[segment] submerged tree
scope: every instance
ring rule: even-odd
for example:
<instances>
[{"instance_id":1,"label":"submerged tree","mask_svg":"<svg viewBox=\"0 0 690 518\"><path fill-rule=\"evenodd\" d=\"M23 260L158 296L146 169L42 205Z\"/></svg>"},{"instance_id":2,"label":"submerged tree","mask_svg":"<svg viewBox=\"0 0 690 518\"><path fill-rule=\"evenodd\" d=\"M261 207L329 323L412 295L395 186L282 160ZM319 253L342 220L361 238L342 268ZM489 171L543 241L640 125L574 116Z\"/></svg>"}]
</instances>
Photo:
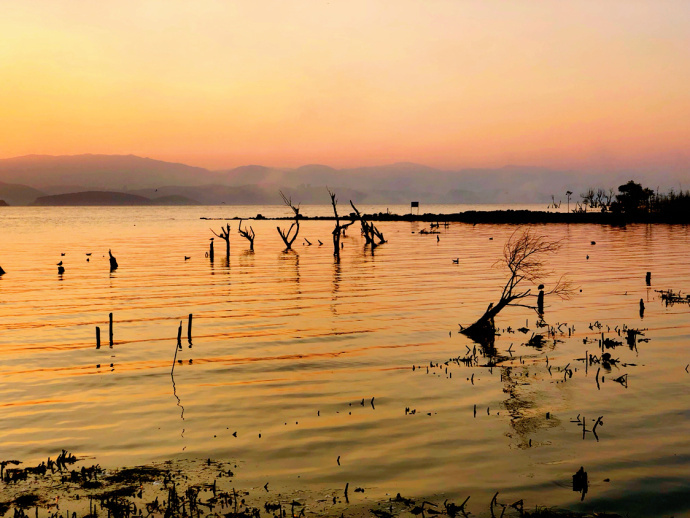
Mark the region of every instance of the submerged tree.
<instances>
[{"instance_id":1,"label":"submerged tree","mask_svg":"<svg viewBox=\"0 0 690 518\"><path fill-rule=\"evenodd\" d=\"M212 233L216 236L223 239L226 243L226 257L229 261L230 255L230 226L228 223L225 228L221 228L221 234L216 233L213 229L211 229Z\"/></svg>"},{"instance_id":2,"label":"submerged tree","mask_svg":"<svg viewBox=\"0 0 690 518\"><path fill-rule=\"evenodd\" d=\"M370 243L372 250L377 246L386 242L382 232L376 228L374 224L366 221L364 217L356 207L352 201L349 201L358 219L360 220L362 229L362 234L365 238L365 245Z\"/></svg>"},{"instance_id":3,"label":"submerged tree","mask_svg":"<svg viewBox=\"0 0 690 518\"><path fill-rule=\"evenodd\" d=\"M351 222L344 225L341 225L339 216L337 210L337 201L335 193L328 189L328 192L330 196L334 212L336 223L335 227L332 233L333 237L334 251L333 255L339 259L340 257L340 251L341 247L340 242L341 236L344 235L345 229L355 222L354 218Z\"/></svg>"},{"instance_id":4,"label":"submerged tree","mask_svg":"<svg viewBox=\"0 0 690 518\"><path fill-rule=\"evenodd\" d=\"M240 220L238 228L238 233L243 237L247 239L250 243L250 251L254 251L254 245L255 233L252 227L242 229L242 220Z\"/></svg>"},{"instance_id":5,"label":"submerged tree","mask_svg":"<svg viewBox=\"0 0 690 518\"><path fill-rule=\"evenodd\" d=\"M281 190L280 193L285 205L291 208L294 213L295 220L286 231L282 230L279 226L277 229L286 246L286 250L290 250L299 232L300 209L299 204L297 206L293 205L291 198L286 197L284 193ZM295 229L294 235L290 236L293 229Z\"/></svg>"},{"instance_id":6,"label":"submerged tree","mask_svg":"<svg viewBox=\"0 0 690 518\"><path fill-rule=\"evenodd\" d=\"M528 229L519 233L515 232L504 245L503 257L497 264L505 265L510 273L510 277L503 288L500 298L496 304L492 303L478 320L467 328L463 328L461 332L476 341L482 343L495 334L494 317L507 306L517 306L526 307L538 311L538 305L527 303L525 299L538 296L531 293L531 288L527 288L524 284L529 283L537 284L541 280L549 276L551 272L546 268L545 257L554 253L561 247L560 241L549 241L544 236L534 235ZM573 289L569 281L561 277L550 291L543 293L547 295L554 294L563 299L568 298L572 293Z\"/></svg>"}]
</instances>

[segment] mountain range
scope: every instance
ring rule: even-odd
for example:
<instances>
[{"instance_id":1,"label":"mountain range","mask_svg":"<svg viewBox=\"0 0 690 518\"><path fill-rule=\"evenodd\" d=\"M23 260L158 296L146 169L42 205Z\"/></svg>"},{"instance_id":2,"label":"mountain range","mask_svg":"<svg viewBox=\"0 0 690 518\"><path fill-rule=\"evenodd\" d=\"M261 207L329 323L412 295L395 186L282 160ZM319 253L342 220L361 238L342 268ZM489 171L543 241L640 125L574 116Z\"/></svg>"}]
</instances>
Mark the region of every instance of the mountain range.
<instances>
[{"instance_id":1,"label":"mountain range","mask_svg":"<svg viewBox=\"0 0 690 518\"><path fill-rule=\"evenodd\" d=\"M156 204L281 204L280 190L302 204L322 204L330 202L326 188L336 191L341 201L350 199L363 204L406 204L413 200L425 203L547 203L565 199L565 191L572 191L574 201L588 188L614 189L632 179L654 189L686 189L689 175L675 175L659 173L608 173L592 174L535 167L509 166L493 169L466 169L447 171L412 163L398 163L389 165L342 169L316 164L305 165L297 168L277 168L258 165L248 165L226 170L213 171L203 168L129 155L88 155L65 156L31 155L0 160L0 199L11 205L28 205L40 198L38 204L106 204L121 203L127 198L90 195L62 197L56 195L93 192L118 192L145 198Z\"/></svg>"}]
</instances>

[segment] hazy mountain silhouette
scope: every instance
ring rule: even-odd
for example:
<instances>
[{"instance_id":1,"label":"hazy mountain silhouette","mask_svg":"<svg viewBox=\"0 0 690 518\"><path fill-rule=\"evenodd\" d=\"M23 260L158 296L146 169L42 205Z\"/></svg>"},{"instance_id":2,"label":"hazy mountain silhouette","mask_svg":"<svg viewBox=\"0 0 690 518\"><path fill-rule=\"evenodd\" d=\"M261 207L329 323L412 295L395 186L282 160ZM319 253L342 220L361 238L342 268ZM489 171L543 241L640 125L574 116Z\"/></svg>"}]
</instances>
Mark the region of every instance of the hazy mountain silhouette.
<instances>
[{"instance_id":1,"label":"hazy mountain silhouette","mask_svg":"<svg viewBox=\"0 0 690 518\"><path fill-rule=\"evenodd\" d=\"M325 204L329 202L326 186L336 191L341 201L352 199L359 203L380 204L408 203L413 200L425 203L549 203L553 194L556 202L566 200L565 191L573 191L573 204L587 188L615 189L631 179L664 192L671 188L689 188L680 182L687 179L678 175L651 173L584 173L573 171L561 171L538 167L507 166L502 168L447 171L405 161L389 165L341 169L319 164L311 164L292 169L250 165L219 171L128 155L90 155L60 156L30 155L0 161L0 182L8 182L14 185L0 184L0 198L12 205L29 203L43 194L58 195L89 191L117 191L143 196L149 199L174 196L167 203L238 204L280 204L279 190L290 193L294 200L306 204Z\"/></svg>"},{"instance_id":2,"label":"hazy mountain silhouette","mask_svg":"<svg viewBox=\"0 0 690 518\"><path fill-rule=\"evenodd\" d=\"M146 205L153 205L152 201L148 198L127 193L107 191L89 191L83 192L54 195L39 197L31 205L42 206L106 206L119 205L123 206Z\"/></svg>"},{"instance_id":3,"label":"hazy mountain silhouette","mask_svg":"<svg viewBox=\"0 0 690 518\"><path fill-rule=\"evenodd\" d=\"M38 198L30 205L41 206L128 206L151 205L198 205L198 202L185 196L177 195L163 196L151 199L150 198L129 193L116 192L112 191L87 191L57 195L43 196Z\"/></svg>"},{"instance_id":4,"label":"hazy mountain silhouette","mask_svg":"<svg viewBox=\"0 0 690 518\"><path fill-rule=\"evenodd\" d=\"M40 189L49 186L58 186L62 185L77 186L106 190L127 190L133 188L156 187L160 185L173 183L188 185L198 185L212 183L217 175L205 169L176 163L172 163L129 155L86 155L62 156L32 155L0 160L0 181L27 185Z\"/></svg>"},{"instance_id":5,"label":"hazy mountain silhouette","mask_svg":"<svg viewBox=\"0 0 690 518\"><path fill-rule=\"evenodd\" d=\"M34 201L37 197L45 195L44 193L36 189L23 185L4 183L0 182L0 199L4 200L10 205L26 205Z\"/></svg>"}]
</instances>

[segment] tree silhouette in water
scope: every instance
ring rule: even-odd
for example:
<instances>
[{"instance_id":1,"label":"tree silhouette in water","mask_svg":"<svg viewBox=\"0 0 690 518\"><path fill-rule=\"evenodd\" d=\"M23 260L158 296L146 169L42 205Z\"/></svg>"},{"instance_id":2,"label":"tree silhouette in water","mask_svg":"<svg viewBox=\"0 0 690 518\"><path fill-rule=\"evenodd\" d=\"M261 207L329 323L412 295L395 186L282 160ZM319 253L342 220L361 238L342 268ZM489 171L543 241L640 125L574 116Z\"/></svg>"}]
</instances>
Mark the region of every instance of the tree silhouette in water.
<instances>
[{"instance_id":1,"label":"tree silhouette in water","mask_svg":"<svg viewBox=\"0 0 690 518\"><path fill-rule=\"evenodd\" d=\"M561 245L560 241L549 241L543 236L533 234L528 230L520 232L516 231L504 245L503 258L497 262L508 268L510 276L503 288L501 295L497 303L491 303L481 317L474 323L468 327L461 330L463 334L480 343L492 342L496 331L494 319L497 314L508 306L518 306L530 308L538 311L538 305L527 303L527 297L537 297L530 288L526 287L527 283L537 284L552 273L546 268L545 258L559 250ZM573 291L571 283L567 280L561 277L550 291L544 295L556 295L563 299L569 298Z\"/></svg>"}]
</instances>

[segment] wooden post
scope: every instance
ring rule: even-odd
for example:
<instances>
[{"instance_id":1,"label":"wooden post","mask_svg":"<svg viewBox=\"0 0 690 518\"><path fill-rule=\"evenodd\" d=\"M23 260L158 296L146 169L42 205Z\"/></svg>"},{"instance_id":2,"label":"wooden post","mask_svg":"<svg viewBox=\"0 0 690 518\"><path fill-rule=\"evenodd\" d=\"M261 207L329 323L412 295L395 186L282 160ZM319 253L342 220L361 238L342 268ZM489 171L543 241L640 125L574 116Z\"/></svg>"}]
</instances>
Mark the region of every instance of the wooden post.
<instances>
[{"instance_id":1,"label":"wooden post","mask_svg":"<svg viewBox=\"0 0 690 518\"><path fill-rule=\"evenodd\" d=\"M100 327L96 326L96 338L97 344L96 349L100 349L101 344L100 335Z\"/></svg>"},{"instance_id":2,"label":"wooden post","mask_svg":"<svg viewBox=\"0 0 690 518\"><path fill-rule=\"evenodd\" d=\"M210 241L209 258L211 262L214 262L214 244L213 239L212 237Z\"/></svg>"},{"instance_id":3,"label":"wooden post","mask_svg":"<svg viewBox=\"0 0 690 518\"><path fill-rule=\"evenodd\" d=\"M191 346L192 338L192 324L193 314L190 313L189 315L188 326L188 340Z\"/></svg>"},{"instance_id":4,"label":"wooden post","mask_svg":"<svg viewBox=\"0 0 690 518\"><path fill-rule=\"evenodd\" d=\"M651 285L651 272L647 272L646 275L646 285L649 286Z\"/></svg>"},{"instance_id":5,"label":"wooden post","mask_svg":"<svg viewBox=\"0 0 690 518\"><path fill-rule=\"evenodd\" d=\"M181 320L179 327L178 326L177 343L178 347L181 348L181 340L182 326L182 322Z\"/></svg>"},{"instance_id":6,"label":"wooden post","mask_svg":"<svg viewBox=\"0 0 690 518\"><path fill-rule=\"evenodd\" d=\"M109 340L110 346L112 349L113 345L113 314L112 311L109 315Z\"/></svg>"}]
</instances>

